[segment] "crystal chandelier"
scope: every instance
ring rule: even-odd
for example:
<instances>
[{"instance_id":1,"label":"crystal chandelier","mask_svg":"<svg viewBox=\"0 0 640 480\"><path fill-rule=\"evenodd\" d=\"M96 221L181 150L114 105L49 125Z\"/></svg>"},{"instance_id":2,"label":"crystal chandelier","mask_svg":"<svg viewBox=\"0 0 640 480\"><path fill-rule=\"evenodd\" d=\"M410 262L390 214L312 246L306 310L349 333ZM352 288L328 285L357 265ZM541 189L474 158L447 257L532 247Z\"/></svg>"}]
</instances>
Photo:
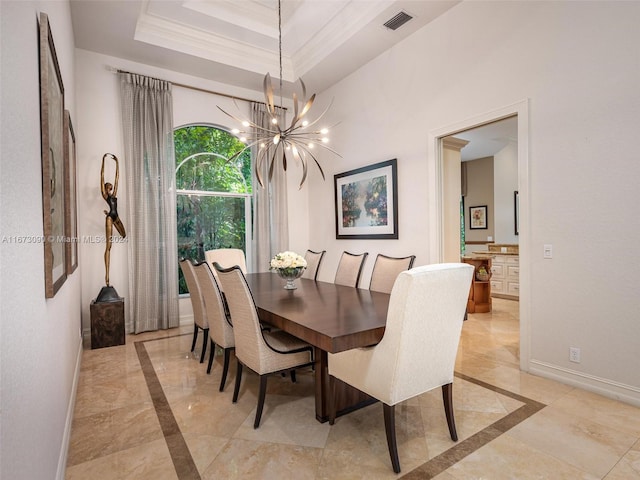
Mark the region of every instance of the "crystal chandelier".
<instances>
[{"instance_id":1,"label":"crystal chandelier","mask_svg":"<svg viewBox=\"0 0 640 480\"><path fill-rule=\"evenodd\" d=\"M265 74L263 88L269 123L267 127L255 123L246 119L242 119L230 114L218 106L218 109L239 123L245 128L252 128L250 132L240 129L233 129L232 134L241 135L241 141L246 142L248 136L252 139L241 152L234 154L233 159L254 146L258 146L257 157L254 163L254 169L257 181L264 187L261 170L264 162L268 161L268 180L271 180L278 160L282 159L282 170L287 171L287 157L292 158L302 166L302 176L299 188L301 188L307 178L309 157L314 161L324 180L325 176L321 166L312 150L317 146L341 156L326 145L329 140L327 136L328 128L316 129L311 128L321 119L331 106L331 103L314 121L309 121L305 118L313 105L316 94L306 99L306 88L302 79L298 79L302 92L300 99L294 91L293 96L293 116L291 121L287 126L284 122L284 117L278 114L282 109L282 44L281 9L281 0L278 1L279 61L280 73L279 86L280 106L276 106L274 100L274 93L270 73Z\"/></svg>"}]
</instances>

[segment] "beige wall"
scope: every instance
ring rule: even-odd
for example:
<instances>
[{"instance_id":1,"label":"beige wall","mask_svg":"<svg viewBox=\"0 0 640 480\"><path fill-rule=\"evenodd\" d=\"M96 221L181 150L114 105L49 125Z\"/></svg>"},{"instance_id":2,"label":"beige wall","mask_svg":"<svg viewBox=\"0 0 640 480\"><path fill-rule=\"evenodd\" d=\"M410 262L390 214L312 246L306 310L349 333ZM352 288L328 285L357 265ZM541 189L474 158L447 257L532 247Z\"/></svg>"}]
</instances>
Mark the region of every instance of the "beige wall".
<instances>
[{"instance_id":1,"label":"beige wall","mask_svg":"<svg viewBox=\"0 0 640 480\"><path fill-rule=\"evenodd\" d=\"M494 211L494 161L493 157L489 157L465 162L465 166L467 174L467 193L465 197L465 238L466 242L483 242L495 241L495 233L496 217ZM487 206L487 229L470 229L470 208L476 206Z\"/></svg>"}]
</instances>

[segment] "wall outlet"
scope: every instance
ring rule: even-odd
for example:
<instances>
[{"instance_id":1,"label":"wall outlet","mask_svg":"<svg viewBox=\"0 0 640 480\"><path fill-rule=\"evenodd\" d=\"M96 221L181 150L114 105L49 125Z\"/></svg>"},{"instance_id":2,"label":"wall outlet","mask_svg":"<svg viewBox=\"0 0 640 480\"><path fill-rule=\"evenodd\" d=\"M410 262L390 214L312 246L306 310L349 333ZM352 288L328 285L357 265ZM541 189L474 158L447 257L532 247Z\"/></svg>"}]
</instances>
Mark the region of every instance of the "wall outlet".
<instances>
[{"instance_id":1,"label":"wall outlet","mask_svg":"<svg viewBox=\"0 0 640 480\"><path fill-rule=\"evenodd\" d=\"M576 363L580 363L580 348L574 347L570 347L569 350L569 360L572 362Z\"/></svg>"}]
</instances>

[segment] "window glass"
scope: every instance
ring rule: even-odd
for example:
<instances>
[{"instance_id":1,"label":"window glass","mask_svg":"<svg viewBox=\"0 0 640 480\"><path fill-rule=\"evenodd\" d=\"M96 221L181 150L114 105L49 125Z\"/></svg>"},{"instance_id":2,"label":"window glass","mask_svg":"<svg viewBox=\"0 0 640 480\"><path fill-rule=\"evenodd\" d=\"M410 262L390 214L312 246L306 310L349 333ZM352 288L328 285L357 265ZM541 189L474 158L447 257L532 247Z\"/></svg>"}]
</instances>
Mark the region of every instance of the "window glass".
<instances>
[{"instance_id":1,"label":"window glass","mask_svg":"<svg viewBox=\"0 0 640 480\"><path fill-rule=\"evenodd\" d=\"M196 262L204 261L206 250L221 248L238 248L244 251L246 256L251 237L251 163L249 150L242 151L246 145L225 130L205 125L191 125L174 130L176 168L177 204L177 237L179 258L188 258ZM180 293L187 293L186 283L179 271Z\"/></svg>"}]
</instances>

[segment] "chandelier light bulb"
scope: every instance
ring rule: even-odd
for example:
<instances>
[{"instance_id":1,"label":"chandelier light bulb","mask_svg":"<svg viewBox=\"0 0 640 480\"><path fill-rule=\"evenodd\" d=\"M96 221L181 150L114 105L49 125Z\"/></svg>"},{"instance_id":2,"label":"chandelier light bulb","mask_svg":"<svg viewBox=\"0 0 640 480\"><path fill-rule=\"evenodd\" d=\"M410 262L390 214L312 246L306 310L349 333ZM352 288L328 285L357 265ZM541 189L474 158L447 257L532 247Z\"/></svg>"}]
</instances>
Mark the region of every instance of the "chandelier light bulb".
<instances>
[{"instance_id":1,"label":"chandelier light bulb","mask_svg":"<svg viewBox=\"0 0 640 480\"><path fill-rule=\"evenodd\" d=\"M243 136L241 138L240 136L240 140L242 143L246 143L247 142L247 138Z\"/></svg>"},{"instance_id":2,"label":"chandelier light bulb","mask_svg":"<svg viewBox=\"0 0 640 480\"><path fill-rule=\"evenodd\" d=\"M320 140L324 143L328 143L329 142L329 138L325 137L324 137Z\"/></svg>"},{"instance_id":3,"label":"chandelier light bulb","mask_svg":"<svg viewBox=\"0 0 640 480\"><path fill-rule=\"evenodd\" d=\"M305 119L302 123L302 127L306 127L307 126L309 122L306 120Z\"/></svg>"},{"instance_id":4,"label":"chandelier light bulb","mask_svg":"<svg viewBox=\"0 0 640 480\"><path fill-rule=\"evenodd\" d=\"M245 127L249 127L250 125L250 123L249 122L245 120L245 121L242 122L242 125Z\"/></svg>"},{"instance_id":5,"label":"chandelier light bulb","mask_svg":"<svg viewBox=\"0 0 640 480\"><path fill-rule=\"evenodd\" d=\"M232 131L232 133L237 135L238 134L240 133L240 130L236 128L233 128Z\"/></svg>"},{"instance_id":6,"label":"chandelier light bulb","mask_svg":"<svg viewBox=\"0 0 640 480\"><path fill-rule=\"evenodd\" d=\"M326 128L324 128L320 130L320 133L324 135L325 135L330 131Z\"/></svg>"}]
</instances>

